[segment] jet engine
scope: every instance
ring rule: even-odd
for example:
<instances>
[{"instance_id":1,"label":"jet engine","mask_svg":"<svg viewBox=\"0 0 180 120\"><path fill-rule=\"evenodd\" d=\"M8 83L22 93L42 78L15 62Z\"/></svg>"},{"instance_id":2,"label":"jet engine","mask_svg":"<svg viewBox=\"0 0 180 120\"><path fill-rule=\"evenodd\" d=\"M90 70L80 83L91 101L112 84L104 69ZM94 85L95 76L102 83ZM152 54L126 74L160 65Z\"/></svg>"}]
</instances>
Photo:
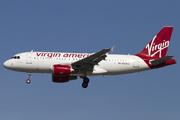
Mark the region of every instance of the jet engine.
<instances>
[{"instance_id":1,"label":"jet engine","mask_svg":"<svg viewBox=\"0 0 180 120\"><path fill-rule=\"evenodd\" d=\"M70 76L70 74L72 71L71 66L67 65L63 65L57 64L59 65L54 65L54 71L52 75L52 81L58 83L70 82L69 81L69 80L73 80L77 79L77 76Z\"/></svg>"}]
</instances>

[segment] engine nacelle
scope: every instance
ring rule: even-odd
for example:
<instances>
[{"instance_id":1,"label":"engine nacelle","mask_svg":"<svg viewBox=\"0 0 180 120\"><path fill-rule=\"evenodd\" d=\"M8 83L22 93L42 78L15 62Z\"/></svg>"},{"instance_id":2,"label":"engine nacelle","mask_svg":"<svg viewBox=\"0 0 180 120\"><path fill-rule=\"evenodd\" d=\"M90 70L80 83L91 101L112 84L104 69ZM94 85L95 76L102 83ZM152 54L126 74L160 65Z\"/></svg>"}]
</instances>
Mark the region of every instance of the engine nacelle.
<instances>
[{"instance_id":1,"label":"engine nacelle","mask_svg":"<svg viewBox=\"0 0 180 120\"><path fill-rule=\"evenodd\" d=\"M70 76L71 71L72 71L70 66L66 65L62 65L59 64L55 65L54 66L54 73L52 75L52 81L58 83L62 83L70 81L68 80L73 80L77 79L77 76Z\"/></svg>"},{"instance_id":2,"label":"engine nacelle","mask_svg":"<svg viewBox=\"0 0 180 120\"><path fill-rule=\"evenodd\" d=\"M69 80L73 80L77 79L77 76L63 76L53 75L52 73L52 81L56 83L60 83L69 82Z\"/></svg>"},{"instance_id":3,"label":"engine nacelle","mask_svg":"<svg viewBox=\"0 0 180 120\"><path fill-rule=\"evenodd\" d=\"M57 64L59 65L54 65L54 75L68 76L69 76L71 71L71 67L67 65L61 65Z\"/></svg>"}]
</instances>

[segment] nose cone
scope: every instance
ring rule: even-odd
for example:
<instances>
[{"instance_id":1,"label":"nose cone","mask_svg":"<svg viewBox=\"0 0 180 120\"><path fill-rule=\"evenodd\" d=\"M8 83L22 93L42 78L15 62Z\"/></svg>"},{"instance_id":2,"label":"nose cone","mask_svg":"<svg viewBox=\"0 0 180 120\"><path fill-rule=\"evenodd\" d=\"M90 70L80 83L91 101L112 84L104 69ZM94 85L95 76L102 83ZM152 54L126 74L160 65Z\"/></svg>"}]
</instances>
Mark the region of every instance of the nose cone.
<instances>
[{"instance_id":1,"label":"nose cone","mask_svg":"<svg viewBox=\"0 0 180 120\"><path fill-rule=\"evenodd\" d=\"M10 64L9 60L8 60L4 62L3 65L5 68L9 69L11 66L11 62Z\"/></svg>"}]
</instances>

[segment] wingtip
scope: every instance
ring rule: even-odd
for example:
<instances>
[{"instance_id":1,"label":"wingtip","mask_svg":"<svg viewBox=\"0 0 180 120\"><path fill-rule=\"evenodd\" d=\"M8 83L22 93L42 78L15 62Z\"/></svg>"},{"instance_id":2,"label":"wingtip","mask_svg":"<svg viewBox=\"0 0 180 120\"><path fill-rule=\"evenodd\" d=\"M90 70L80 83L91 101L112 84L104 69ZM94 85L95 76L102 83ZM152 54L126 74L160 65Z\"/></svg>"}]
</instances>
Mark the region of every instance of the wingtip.
<instances>
[{"instance_id":1,"label":"wingtip","mask_svg":"<svg viewBox=\"0 0 180 120\"><path fill-rule=\"evenodd\" d=\"M115 46L112 46L111 49L112 52Z\"/></svg>"}]
</instances>

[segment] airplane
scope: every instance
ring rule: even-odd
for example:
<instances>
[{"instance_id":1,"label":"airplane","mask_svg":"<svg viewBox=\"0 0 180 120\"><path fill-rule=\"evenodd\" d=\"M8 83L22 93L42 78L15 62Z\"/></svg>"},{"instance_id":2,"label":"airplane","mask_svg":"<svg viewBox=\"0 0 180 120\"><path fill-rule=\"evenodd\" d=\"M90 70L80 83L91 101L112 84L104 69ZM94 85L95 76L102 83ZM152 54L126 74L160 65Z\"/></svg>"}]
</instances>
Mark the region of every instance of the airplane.
<instances>
[{"instance_id":1,"label":"airplane","mask_svg":"<svg viewBox=\"0 0 180 120\"><path fill-rule=\"evenodd\" d=\"M140 53L132 55L108 54L109 51L113 51L114 46L110 48L106 49L102 49L101 51L94 53L75 53L53 52L34 52L33 50L30 52L25 52L14 55L12 58L4 62L3 65L6 68L10 70L28 73L28 78L26 81L28 85L32 81L30 80L31 76L31 73L48 73L52 74L52 81L56 83L63 83L68 82L71 80L76 80L78 76L83 79L82 88L88 88L89 78L86 76L113 75L117 75L126 74L144 71L162 67L174 64L176 64L176 60L172 59L173 55L166 56L166 53L169 46L171 35L174 27L168 26L164 26L159 32L144 48Z\"/></svg>"}]
</instances>

